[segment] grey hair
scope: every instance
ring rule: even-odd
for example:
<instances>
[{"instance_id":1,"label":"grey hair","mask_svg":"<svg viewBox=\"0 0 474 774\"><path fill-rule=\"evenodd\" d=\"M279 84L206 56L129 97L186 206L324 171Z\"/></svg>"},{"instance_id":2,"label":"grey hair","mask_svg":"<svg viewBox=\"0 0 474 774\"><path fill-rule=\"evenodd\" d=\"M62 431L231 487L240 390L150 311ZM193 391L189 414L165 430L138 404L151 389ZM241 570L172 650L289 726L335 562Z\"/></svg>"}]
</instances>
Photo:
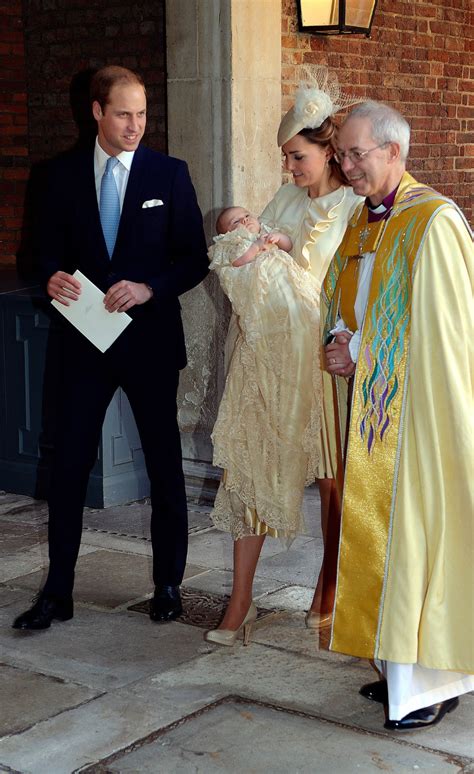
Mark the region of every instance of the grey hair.
<instances>
[{"instance_id":1,"label":"grey hair","mask_svg":"<svg viewBox=\"0 0 474 774\"><path fill-rule=\"evenodd\" d=\"M354 107L346 119L346 122L352 118L368 118L372 126L372 134L375 141L380 144L387 142L395 142L399 144L401 161L405 161L408 155L410 139L410 126L404 117L395 109L384 103L372 100L368 100Z\"/></svg>"}]
</instances>

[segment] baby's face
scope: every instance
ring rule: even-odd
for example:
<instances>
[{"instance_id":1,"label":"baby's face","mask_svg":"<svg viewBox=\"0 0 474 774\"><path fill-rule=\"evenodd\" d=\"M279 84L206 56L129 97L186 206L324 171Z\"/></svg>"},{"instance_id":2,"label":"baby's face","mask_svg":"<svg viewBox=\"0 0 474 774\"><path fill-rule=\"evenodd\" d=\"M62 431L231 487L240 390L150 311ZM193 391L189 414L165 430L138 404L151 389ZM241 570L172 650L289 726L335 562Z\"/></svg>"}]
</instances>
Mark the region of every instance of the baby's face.
<instances>
[{"instance_id":1,"label":"baby's face","mask_svg":"<svg viewBox=\"0 0 474 774\"><path fill-rule=\"evenodd\" d=\"M223 226L226 232L230 232L242 225L246 227L251 233L256 234L260 232L260 224L257 218L245 209L240 207L234 207L229 210L224 219Z\"/></svg>"}]
</instances>

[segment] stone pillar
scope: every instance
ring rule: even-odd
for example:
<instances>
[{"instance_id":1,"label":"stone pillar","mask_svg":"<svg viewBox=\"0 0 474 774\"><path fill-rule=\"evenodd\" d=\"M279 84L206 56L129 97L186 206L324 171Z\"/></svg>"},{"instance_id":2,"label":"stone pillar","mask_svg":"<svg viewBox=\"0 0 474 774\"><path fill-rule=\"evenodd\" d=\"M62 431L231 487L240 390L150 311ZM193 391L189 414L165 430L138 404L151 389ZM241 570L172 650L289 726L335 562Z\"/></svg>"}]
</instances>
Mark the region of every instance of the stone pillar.
<instances>
[{"instance_id":1,"label":"stone pillar","mask_svg":"<svg viewBox=\"0 0 474 774\"><path fill-rule=\"evenodd\" d=\"M204 218L208 243L212 242L216 215L222 207L235 203L260 213L281 183L280 152L276 145L276 134L281 115L281 0L166 0L166 11L168 122L168 150L170 154L185 159L188 163ZM182 374L179 397L179 415L188 484L194 477L197 496L203 478L217 478L210 465L212 454L210 437L224 383L223 350L230 310L214 276L209 276L203 284L182 297L183 317L186 331L189 366Z\"/></svg>"}]
</instances>

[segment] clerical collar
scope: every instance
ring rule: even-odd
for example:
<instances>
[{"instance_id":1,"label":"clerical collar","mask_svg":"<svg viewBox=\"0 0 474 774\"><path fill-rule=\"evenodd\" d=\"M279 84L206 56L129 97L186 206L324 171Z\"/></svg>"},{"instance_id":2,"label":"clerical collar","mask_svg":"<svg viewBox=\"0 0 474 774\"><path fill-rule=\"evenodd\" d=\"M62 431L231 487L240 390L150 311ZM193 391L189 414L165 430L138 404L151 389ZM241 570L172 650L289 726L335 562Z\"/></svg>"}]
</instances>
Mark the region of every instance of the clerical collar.
<instances>
[{"instance_id":1,"label":"clerical collar","mask_svg":"<svg viewBox=\"0 0 474 774\"><path fill-rule=\"evenodd\" d=\"M365 203L368 209L368 222L375 222L379 220L386 219L391 212L398 188L398 185L393 191L384 198L380 204L376 206L372 205L369 198L366 198Z\"/></svg>"}]
</instances>

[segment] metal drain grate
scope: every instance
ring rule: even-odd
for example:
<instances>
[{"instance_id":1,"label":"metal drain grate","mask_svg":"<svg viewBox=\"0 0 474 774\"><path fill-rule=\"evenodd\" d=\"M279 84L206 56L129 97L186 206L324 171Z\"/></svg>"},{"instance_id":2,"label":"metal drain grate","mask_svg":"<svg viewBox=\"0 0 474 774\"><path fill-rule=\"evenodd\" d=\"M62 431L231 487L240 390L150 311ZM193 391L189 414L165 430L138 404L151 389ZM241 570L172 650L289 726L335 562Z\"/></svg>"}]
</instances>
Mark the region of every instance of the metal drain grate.
<instances>
[{"instance_id":1,"label":"metal drain grate","mask_svg":"<svg viewBox=\"0 0 474 774\"><path fill-rule=\"evenodd\" d=\"M151 543L150 532L150 509L148 503L145 501L136 505L122 506L114 508L99 510L85 509L83 528L85 532L95 532L114 536L139 540ZM188 509L188 534L191 535L206 531L214 528L210 516L210 509L195 506Z\"/></svg>"},{"instance_id":2,"label":"metal drain grate","mask_svg":"<svg viewBox=\"0 0 474 774\"><path fill-rule=\"evenodd\" d=\"M229 600L229 596L214 594L185 586L180 588L183 607L183 612L177 621L204 629L211 629L217 627L221 620ZM132 605L127 610L148 614L149 612L149 599ZM257 621L280 611L258 607Z\"/></svg>"}]
</instances>

